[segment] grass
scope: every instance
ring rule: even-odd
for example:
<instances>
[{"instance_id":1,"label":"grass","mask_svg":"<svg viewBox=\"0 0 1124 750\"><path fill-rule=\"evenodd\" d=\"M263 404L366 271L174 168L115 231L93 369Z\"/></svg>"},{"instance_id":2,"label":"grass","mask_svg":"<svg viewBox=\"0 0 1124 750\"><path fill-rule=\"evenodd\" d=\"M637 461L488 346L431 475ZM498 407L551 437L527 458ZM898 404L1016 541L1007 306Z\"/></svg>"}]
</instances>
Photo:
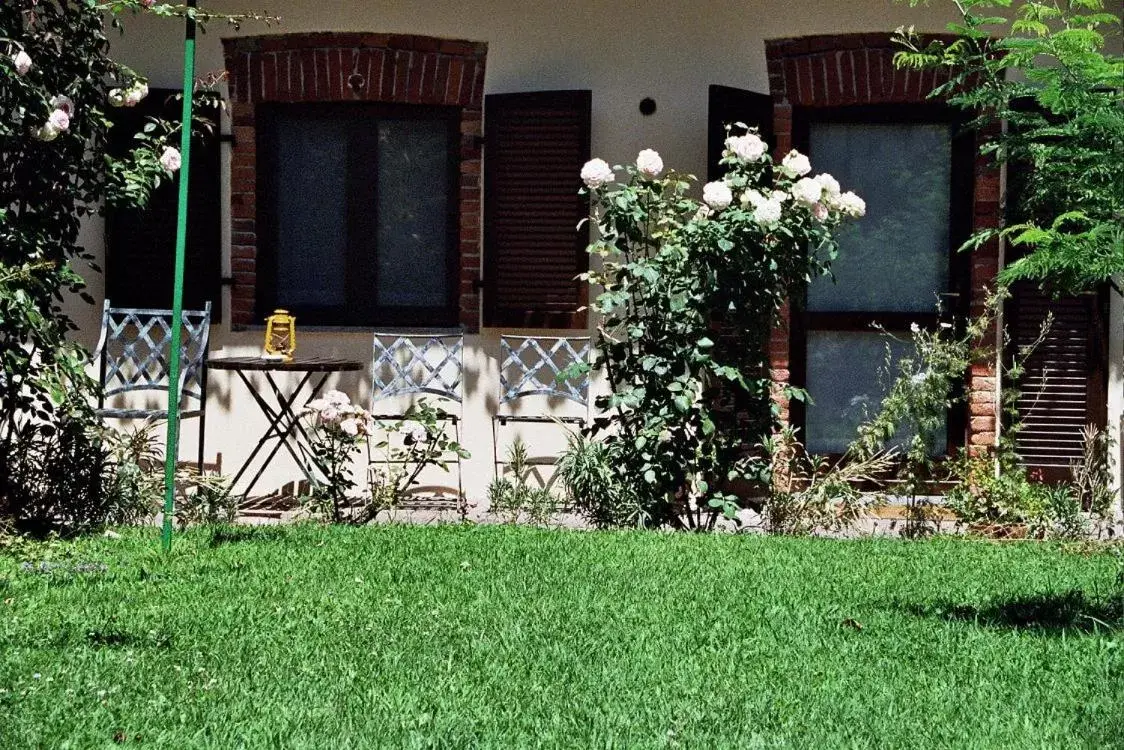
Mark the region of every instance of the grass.
<instances>
[{"instance_id":1,"label":"grass","mask_svg":"<svg viewBox=\"0 0 1124 750\"><path fill-rule=\"evenodd\" d=\"M392 527L352 529L303 527L189 533L164 557L148 530L56 546L45 565L23 566L0 557L0 747L495 747L820 747L902 747L1059 748L1124 746L1124 634L1115 580L1119 564L1112 554L1033 544L1000 544L943 539L921 542L558 532L492 527Z\"/></svg>"}]
</instances>

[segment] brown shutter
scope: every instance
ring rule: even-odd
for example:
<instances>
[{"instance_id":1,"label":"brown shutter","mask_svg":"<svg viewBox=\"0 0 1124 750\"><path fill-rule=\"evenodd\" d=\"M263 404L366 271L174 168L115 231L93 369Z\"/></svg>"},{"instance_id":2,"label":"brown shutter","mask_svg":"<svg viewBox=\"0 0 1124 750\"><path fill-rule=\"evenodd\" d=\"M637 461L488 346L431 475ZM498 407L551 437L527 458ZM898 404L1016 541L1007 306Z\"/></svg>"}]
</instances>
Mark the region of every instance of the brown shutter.
<instances>
[{"instance_id":1,"label":"brown shutter","mask_svg":"<svg viewBox=\"0 0 1124 750\"><path fill-rule=\"evenodd\" d=\"M588 269L587 232L576 227L588 214L588 200L577 194L581 186L580 169L590 157L591 91L552 91L487 96L485 102L485 325L532 327L585 327L586 286L574 277Z\"/></svg>"},{"instance_id":2,"label":"brown shutter","mask_svg":"<svg viewBox=\"0 0 1124 750\"><path fill-rule=\"evenodd\" d=\"M760 136L773 148L775 142L773 138L773 102L770 95L726 86L710 85L708 93L708 180L717 180L722 176L719 167L719 161L725 146L726 132L726 125L741 122L751 127L757 127Z\"/></svg>"},{"instance_id":3,"label":"brown shutter","mask_svg":"<svg viewBox=\"0 0 1124 750\"><path fill-rule=\"evenodd\" d=\"M1107 361L1106 292L1054 298L1030 283L1021 282L1013 286L1012 295L1006 306L1007 327L1012 348L1030 344L1037 338L1048 313L1053 313L1053 322L1045 338L1027 362L1025 372L1017 386L1020 392L1017 404L1018 418L1022 426L1016 437L1017 452L1029 469L1039 469L1048 481L1068 477L1070 464L1082 455L1082 428L1091 424L1103 429L1106 423Z\"/></svg>"},{"instance_id":4,"label":"brown shutter","mask_svg":"<svg viewBox=\"0 0 1124 750\"><path fill-rule=\"evenodd\" d=\"M146 209L113 209L106 213L106 296L117 307L158 308L169 309L172 305L177 202L176 181L168 181L155 191ZM184 288L184 307L201 310L206 301L212 302L212 319L219 319L221 308L221 184L220 179L221 149L218 136L214 134L193 140L190 181L189 212ZM135 108L112 109L111 152L122 155L135 146L134 135L141 130L149 117L159 117L176 122L181 115L181 103L175 98L179 90L155 89ZM203 112L202 117L217 120L217 113Z\"/></svg>"}]
</instances>

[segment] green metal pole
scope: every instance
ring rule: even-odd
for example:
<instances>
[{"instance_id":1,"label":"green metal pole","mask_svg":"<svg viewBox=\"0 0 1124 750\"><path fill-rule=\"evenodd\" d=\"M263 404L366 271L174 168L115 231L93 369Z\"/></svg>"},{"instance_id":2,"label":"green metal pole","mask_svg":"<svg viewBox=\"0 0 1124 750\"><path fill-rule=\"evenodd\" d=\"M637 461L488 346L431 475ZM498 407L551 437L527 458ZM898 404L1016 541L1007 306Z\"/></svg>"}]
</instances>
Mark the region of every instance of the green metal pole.
<instances>
[{"instance_id":1,"label":"green metal pole","mask_svg":"<svg viewBox=\"0 0 1124 750\"><path fill-rule=\"evenodd\" d=\"M179 385L181 366L183 287L188 210L190 164L196 33L196 24L193 13L197 0L187 0L188 15L185 28L183 98L180 153L182 157L179 182L177 225L169 379L167 434L165 450L165 495L162 540L163 550L171 550L173 520L175 505L175 473L178 457L179 435Z\"/></svg>"}]
</instances>

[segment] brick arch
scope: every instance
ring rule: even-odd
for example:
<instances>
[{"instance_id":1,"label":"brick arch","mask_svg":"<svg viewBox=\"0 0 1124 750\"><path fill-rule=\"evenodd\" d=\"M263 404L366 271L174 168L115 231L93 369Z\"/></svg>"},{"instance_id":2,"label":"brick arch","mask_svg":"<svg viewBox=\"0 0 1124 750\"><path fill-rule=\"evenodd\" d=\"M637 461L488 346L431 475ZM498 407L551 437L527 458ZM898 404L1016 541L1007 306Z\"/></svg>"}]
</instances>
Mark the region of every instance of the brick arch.
<instances>
[{"instance_id":1,"label":"brick arch","mask_svg":"<svg viewBox=\"0 0 1124 750\"><path fill-rule=\"evenodd\" d=\"M887 104L916 104L928 101L931 91L949 80L948 69L919 71L894 68L893 55L902 49L894 44L890 33L852 33L766 40L765 44L770 90L773 99L775 151L778 160L793 147L793 108L839 108L851 106ZM968 378L970 420L966 442L975 449L995 445L998 428L998 380L994 361L973 362ZM1000 225L1000 174L991 162L977 153L973 170L972 232ZM773 329L769 344L771 374L776 385L773 396L787 422L789 408L781 386L790 382L790 340L788 328L789 312L787 306L782 312L783 325ZM988 293L999 270L999 248L995 241L973 253L970 276L970 308L973 315L981 313ZM926 36L923 41L934 39L948 42L957 38L951 34ZM998 342L997 332L993 329L984 343Z\"/></svg>"},{"instance_id":2,"label":"brick arch","mask_svg":"<svg viewBox=\"0 0 1124 750\"><path fill-rule=\"evenodd\" d=\"M455 106L460 108L460 177L459 181L460 323L471 331L479 328L479 301L477 283L480 273L481 149L483 96L487 43L415 35L323 32L239 37L223 39L225 65L228 77L235 142L231 164L232 271L233 275L231 323L241 327L257 322L256 145L255 112L258 103L343 102L356 101Z\"/></svg>"}]
</instances>

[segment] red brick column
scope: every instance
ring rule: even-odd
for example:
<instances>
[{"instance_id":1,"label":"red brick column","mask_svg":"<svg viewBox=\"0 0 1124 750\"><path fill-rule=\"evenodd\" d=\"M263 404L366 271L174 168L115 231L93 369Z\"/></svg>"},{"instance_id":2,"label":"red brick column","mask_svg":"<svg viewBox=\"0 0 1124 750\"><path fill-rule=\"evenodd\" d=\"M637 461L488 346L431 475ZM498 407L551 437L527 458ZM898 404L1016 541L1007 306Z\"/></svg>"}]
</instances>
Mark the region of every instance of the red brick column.
<instances>
[{"instance_id":1,"label":"red brick column","mask_svg":"<svg viewBox=\"0 0 1124 750\"><path fill-rule=\"evenodd\" d=\"M459 210L460 263L460 323L471 332L479 328L479 293L475 285L481 269L481 150L483 93L487 44L421 36L362 33L304 33L223 39L225 62L228 75L235 142L231 170L232 264L233 277L231 321L236 327L256 323L257 236L256 231L256 104L267 102L323 102L358 101L457 106L461 111Z\"/></svg>"},{"instance_id":2,"label":"red brick column","mask_svg":"<svg viewBox=\"0 0 1124 750\"><path fill-rule=\"evenodd\" d=\"M947 70L899 70L892 65L895 48L888 33L826 35L766 41L766 55L774 112L775 157L780 158L793 148L793 108L841 107L870 104L923 103L930 91L949 80ZM968 381L971 416L966 443L975 446L987 446L995 443L998 420L997 379L993 362L978 362L972 366ZM972 231L998 224L1000 194L998 177L983 158L976 157ZM789 317L787 307L782 313L783 325L772 333L769 346L770 364L776 386L773 394L786 420L789 412L782 388L790 379L790 338L787 324ZM971 276L971 308L974 315L981 311L998 269L998 246L992 244L973 253ZM948 41L956 37L942 35L935 37Z\"/></svg>"},{"instance_id":3,"label":"red brick column","mask_svg":"<svg viewBox=\"0 0 1124 750\"><path fill-rule=\"evenodd\" d=\"M968 377L969 421L966 442L972 453L988 451L996 446L1001 416L1000 385L995 356L973 362ZM1000 227L1001 218L1001 195L999 171L992 160L977 153L973 167L974 190L972 231ZM971 296L970 311L973 317L981 315L985 310L988 294L995 290L995 280L1000 269L999 245L997 239L972 253L970 277ZM992 352L1000 343L997 325L993 323L985 333L983 341L979 342L983 351ZM984 131L982 137L998 134Z\"/></svg>"}]
</instances>

